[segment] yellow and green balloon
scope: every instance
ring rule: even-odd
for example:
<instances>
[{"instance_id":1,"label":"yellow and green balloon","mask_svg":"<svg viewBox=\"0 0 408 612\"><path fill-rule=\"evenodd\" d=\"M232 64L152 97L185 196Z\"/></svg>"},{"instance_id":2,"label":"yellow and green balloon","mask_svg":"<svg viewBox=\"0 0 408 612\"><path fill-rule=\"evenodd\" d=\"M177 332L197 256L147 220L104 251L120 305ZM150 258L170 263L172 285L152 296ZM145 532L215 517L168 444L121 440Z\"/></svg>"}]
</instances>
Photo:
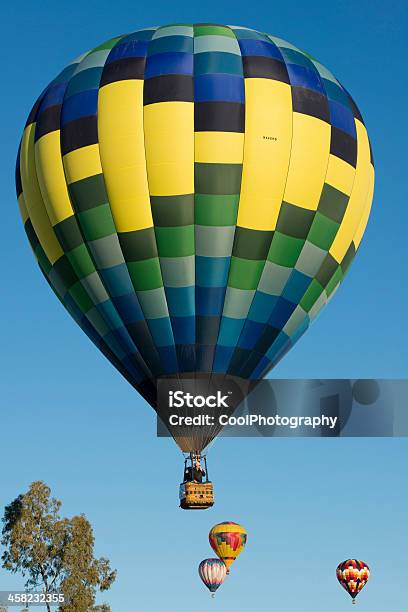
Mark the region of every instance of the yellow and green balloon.
<instances>
[{"instance_id":1,"label":"yellow and green balloon","mask_svg":"<svg viewBox=\"0 0 408 612\"><path fill-rule=\"evenodd\" d=\"M66 309L100 350L147 401L157 409L156 383L161 377L204 376L230 376L253 381L265 376L298 340L341 283L359 247L369 216L373 192L374 171L368 135L361 114L347 91L323 64L282 39L247 28L207 24L149 27L107 41L69 64L44 90L29 115L18 154L16 180L19 205L27 235L44 276Z\"/></svg>"}]
</instances>

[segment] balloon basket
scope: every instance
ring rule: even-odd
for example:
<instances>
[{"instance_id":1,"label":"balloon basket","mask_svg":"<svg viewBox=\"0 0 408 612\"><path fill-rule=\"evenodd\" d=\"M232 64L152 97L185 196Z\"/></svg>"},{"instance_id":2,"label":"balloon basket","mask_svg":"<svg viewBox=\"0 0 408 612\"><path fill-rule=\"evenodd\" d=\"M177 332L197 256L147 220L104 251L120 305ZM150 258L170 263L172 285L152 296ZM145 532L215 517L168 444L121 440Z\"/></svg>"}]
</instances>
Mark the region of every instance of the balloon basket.
<instances>
[{"instance_id":1,"label":"balloon basket","mask_svg":"<svg viewBox=\"0 0 408 612\"><path fill-rule=\"evenodd\" d=\"M189 510L208 509L214 505L214 497L213 486L211 482L200 483L190 482L185 482L180 485L180 506L182 509Z\"/></svg>"}]
</instances>

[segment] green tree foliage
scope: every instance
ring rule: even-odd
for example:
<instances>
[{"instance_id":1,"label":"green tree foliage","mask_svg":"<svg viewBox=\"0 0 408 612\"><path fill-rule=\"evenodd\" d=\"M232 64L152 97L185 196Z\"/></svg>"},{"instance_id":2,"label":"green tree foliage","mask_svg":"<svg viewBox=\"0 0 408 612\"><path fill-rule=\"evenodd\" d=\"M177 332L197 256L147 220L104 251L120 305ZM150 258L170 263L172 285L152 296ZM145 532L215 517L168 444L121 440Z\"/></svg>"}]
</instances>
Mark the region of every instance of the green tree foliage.
<instances>
[{"instance_id":1,"label":"green tree foliage","mask_svg":"<svg viewBox=\"0 0 408 612\"><path fill-rule=\"evenodd\" d=\"M6 548L2 556L3 568L15 573L19 572L27 579L25 585L26 589L40 589L45 593L62 592L65 596L65 603L59 606L59 612L110 612L109 605L95 605L96 590L105 591L110 588L116 577L116 570L111 570L109 560L102 558L94 559L94 538L92 526L83 514L69 519L60 517L61 502L51 496L51 489L41 481L31 483L28 491L20 495L5 508L1 544Z\"/></svg>"}]
</instances>

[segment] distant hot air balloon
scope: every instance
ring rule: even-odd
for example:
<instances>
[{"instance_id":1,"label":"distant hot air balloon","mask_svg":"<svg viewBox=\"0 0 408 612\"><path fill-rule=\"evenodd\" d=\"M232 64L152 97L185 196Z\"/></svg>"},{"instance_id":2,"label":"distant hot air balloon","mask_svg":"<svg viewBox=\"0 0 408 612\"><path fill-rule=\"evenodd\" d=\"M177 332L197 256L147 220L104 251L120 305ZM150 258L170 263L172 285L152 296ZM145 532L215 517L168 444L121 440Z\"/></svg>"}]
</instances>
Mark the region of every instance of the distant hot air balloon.
<instances>
[{"instance_id":1,"label":"distant hot air balloon","mask_svg":"<svg viewBox=\"0 0 408 612\"><path fill-rule=\"evenodd\" d=\"M229 568L245 547L247 539L247 534L245 528L238 524L233 522L224 522L214 526L209 533L209 540L211 546L221 560L225 563L227 570L227 574L229 574Z\"/></svg>"},{"instance_id":2,"label":"distant hot air balloon","mask_svg":"<svg viewBox=\"0 0 408 612\"><path fill-rule=\"evenodd\" d=\"M200 577L204 584L211 591L213 598L216 591L224 581L227 572L227 568L222 560L213 558L203 560L199 565L198 572Z\"/></svg>"},{"instance_id":3,"label":"distant hot air balloon","mask_svg":"<svg viewBox=\"0 0 408 612\"><path fill-rule=\"evenodd\" d=\"M363 561L355 559L349 559L339 564L336 571L337 578L340 583L353 599L352 603L355 604L355 599L359 593L364 587L369 579L370 573L368 565Z\"/></svg>"},{"instance_id":4,"label":"distant hot air balloon","mask_svg":"<svg viewBox=\"0 0 408 612\"><path fill-rule=\"evenodd\" d=\"M157 393L157 381L192 379L217 384L254 381L265 376L298 340L341 283L359 247L369 215L373 193L374 171L368 135L361 115L347 91L321 63L282 39L247 28L208 24L155 26L111 39L73 61L46 87L29 114L17 159L16 181L19 204L27 236L46 280L75 321L134 388L163 416ZM168 428L183 451L199 455L221 429L217 425L210 427ZM194 415L194 408L186 408L186 414Z\"/></svg>"}]
</instances>

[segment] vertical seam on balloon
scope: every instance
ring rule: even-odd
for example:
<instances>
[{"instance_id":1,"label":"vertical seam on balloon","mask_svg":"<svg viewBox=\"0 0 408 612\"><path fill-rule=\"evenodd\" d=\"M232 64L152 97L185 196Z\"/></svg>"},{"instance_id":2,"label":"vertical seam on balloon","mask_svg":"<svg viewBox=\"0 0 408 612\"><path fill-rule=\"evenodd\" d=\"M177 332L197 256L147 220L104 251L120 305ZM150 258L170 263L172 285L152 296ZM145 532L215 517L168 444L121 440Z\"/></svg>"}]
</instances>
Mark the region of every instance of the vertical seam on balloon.
<instances>
[{"instance_id":1,"label":"vertical seam on balloon","mask_svg":"<svg viewBox=\"0 0 408 612\"><path fill-rule=\"evenodd\" d=\"M276 222L275 229L270 242L268 252L270 251L275 235L276 229L281 212L284 199L292 156L293 142L293 107L292 105L291 120L292 125L290 143L290 148L285 181L282 190L282 198ZM244 328L256 294L258 290L260 281L267 261L267 255L263 265L261 274L259 278L257 286L254 291L254 294L251 301L246 318L243 325L239 336L234 348L234 350L238 347ZM276 48L280 51L279 46L272 40L268 34L264 33L264 34ZM243 369L248 362L249 356L241 366L240 371ZM286 60L281 53L283 62L287 70ZM291 99L292 102L292 85L289 82ZM231 364L230 360L229 367Z\"/></svg>"},{"instance_id":2,"label":"vertical seam on balloon","mask_svg":"<svg viewBox=\"0 0 408 612\"><path fill-rule=\"evenodd\" d=\"M200 345L197 340L197 335L198 323L197 319L198 315L197 300L197 264L196 241L197 224L196 223L196 199L195 176L195 169L196 159L195 155L196 151L195 144L196 139L195 108L196 101L195 100L195 67L196 62L195 51L195 24L192 24L193 30L193 93L194 115L194 158L193 162L194 166L194 245L195 281L194 289L195 295L195 370L193 374L195 380L197 380L197 373L198 353ZM198 449L201 445L201 450L205 450L212 440L213 426L210 426L208 430L208 434L200 443L198 437L193 434L195 443ZM212 365L207 380L207 392L209 391L212 378ZM200 413L200 410L194 408L194 416ZM216 344L214 347L214 355L215 353Z\"/></svg>"},{"instance_id":3,"label":"vertical seam on balloon","mask_svg":"<svg viewBox=\"0 0 408 612\"><path fill-rule=\"evenodd\" d=\"M322 188L320 194L320 198L323 191L327 175L328 168L330 157L330 145L329 147L329 153L327 157L326 167ZM255 369L261 360L272 346L275 340L274 340L264 352L263 352L254 368L252 369L251 374ZM313 67L322 86L325 92L326 93L326 90L323 83L318 71L312 62L310 62ZM283 197L286 189L287 180L289 172L290 164L290 159L289 161L288 168L283 195ZM298 301L297 307L298 306L306 293L310 286L310 282L308 286L302 297ZM292 109L292 143L293 141L293 118L294 112ZM281 291L281 295L287 286L289 281L289 278L285 284ZM293 271L300 256L300 252L296 261L291 269ZM292 313L284 325L287 325L291 319L294 313ZM276 306L271 310L270 315L271 317L275 310ZM277 222L278 223L282 208L281 206L278 217ZM249 360L249 357L245 362L242 367L245 367ZM310 233L311 228L310 228L305 240L306 241ZM311 281L315 278L321 268L321 266ZM317 212L317 208L314 212L313 220L315 217ZM282 55L286 66L286 61L282 53ZM274 239L272 237L271 246ZM303 54L305 54L300 50L298 51ZM328 99L326 94L326 101ZM279 358L277 364L280 360ZM277 366L275 364L273 367Z\"/></svg>"},{"instance_id":4,"label":"vertical seam on balloon","mask_svg":"<svg viewBox=\"0 0 408 612\"><path fill-rule=\"evenodd\" d=\"M111 208L109 192L104 178L102 157L100 153L100 149L99 136L97 144L100 164L102 171L102 175L105 185L105 189L109 199L108 203L111 210L112 221L115 228L118 243L118 247L122 255L124 263L126 267L128 278L133 289L133 293L144 316L145 314L140 302L139 297L135 288L132 277L131 277L128 265L119 240L119 236L113 213ZM153 339L147 319L144 319L151 340L151 344L154 350L159 362L160 362L160 357ZM139 351L142 354L138 346L139 340L134 338L130 331L129 334L136 347ZM106 58L104 68L111 52L121 41L124 37L123 35L111 49L109 54ZM97 130L99 126L99 113L97 113ZM127 327L119 313L118 313L125 328L127 329ZM153 372L151 372L152 378L157 379ZM99 102L99 97L100 85L98 88L98 104ZM143 105L143 98L142 103Z\"/></svg>"},{"instance_id":5,"label":"vertical seam on balloon","mask_svg":"<svg viewBox=\"0 0 408 612\"><path fill-rule=\"evenodd\" d=\"M102 159L100 152L99 136L98 135L97 148L99 162L102 170L101 174L105 190L108 197L108 203L113 226L115 230L119 249L122 255L127 270L127 274L132 286L134 285L130 276L128 266L121 247L117 230L112 210L108 191L103 171ZM141 350L138 346L138 342L129 331L119 311L115 305L114 307L116 312L124 328L127 332L140 357L146 366L152 380L155 381L155 376L142 354ZM121 36L111 48L109 53L105 60L101 75L106 64L107 59L114 48L117 46L124 36ZM95 267L97 272L105 289L106 289L105 284L96 266ZM96 115L97 125L97 133L98 131L98 106ZM99 82L98 91L98 103L99 99L100 83ZM140 306L138 297L134 291L134 293L136 298ZM113 303L107 290L107 292L112 305ZM154 346L153 341L152 344Z\"/></svg>"},{"instance_id":6,"label":"vertical seam on balloon","mask_svg":"<svg viewBox=\"0 0 408 612\"><path fill-rule=\"evenodd\" d=\"M60 247L63 254L62 258L65 253L53 227L45 205L44 199L37 173L36 156L36 152L35 141L33 147L35 178L38 185L39 196L41 197L41 203L44 213L47 218L56 241ZM65 305L64 301L57 293L48 276L45 275L47 281L59 300L63 305L71 316L73 316ZM112 349L111 350L105 341L100 335L97 330L87 316L86 313L83 313L90 325L101 339L105 346L107 346L111 353L116 357ZM39 107L38 106L37 112L33 120L33 129L36 130ZM70 266L73 272L74 277L81 281L72 266ZM40 245L41 243L33 225L33 230L36 235ZM89 294L84 287L84 289L93 304L94 302ZM51 268L54 268L54 264L50 263ZM40 264L39 263L41 271L45 274ZM30 218L28 209L27 209L28 218ZM71 296L75 304L76 300ZM70 292L68 290L64 297ZM77 303L78 308L82 312L78 304ZM148 399L146 395L142 393L142 394ZM49 261L45 252L44 250L45 255ZM38 257L37 260L39 262Z\"/></svg>"},{"instance_id":7,"label":"vertical seam on balloon","mask_svg":"<svg viewBox=\"0 0 408 612\"><path fill-rule=\"evenodd\" d=\"M179 363L172 320L171 320L169 307L166 290L164 284L161 260L157 243L157 239L155 222L153 214L150 190L150 186L149 173L146 155L146 140L145 117L145 106L143 100L142 128L143 132L145 156L144 157L145 161L146 173L150 205L152 217L153 229L155 238L158 262L159 262L160 274L162 285L164 298L166 305L173 342L175 356L175 360L177 365L175 374L177 375L177 379L180 380L179 375ZM145 86L146 67L149 56L149 46L154 37L154 33L147 45L145 69L143 83L143 91Z\"/></svg>"},{"instance_id":8,"label":"vertical seam on balloon","mask_svg":"<svg viewBox=\"0 0 408 612\"><path fill-rule=\"evenodd\" d=\"M329 163L331 154L329 149L329 153L327 161L325 176L320 197L321 197L326 181ZM316 68L319 79L326 94L326 99L328 100L326 89L324 85L323 79L321 78L320 74ZM356 176L356 169L355 169L352 186L348 200L349 202L354 187ZM332 245L342 225L343 219L338 226L336 233L331 243ZM316 279L323 266L323 262L313 277L312 281ZM310 283L301 298L299 299L298 303L299 305L306 294L309 288L311 283ZM294 313L291 314L285 325L289 323ZM356 142L358 147L357 129L356 131ZM309 236L311 229L310 227L307 237L306 235L306 241ZM310 325L315 319L309 321L308 328ZM337 81L340 87L344 89L340 82ZM318 210L316 208L315 214L313 218L314 219ZM327 255L329 254L330 246L327 251ZM300 253L295 263L296 264L299 258ZM278 363L281 358L279 358L277 362ZM330 128L332 125L330 122ZM354 240L352 238L351 242ZM328 301L326 298L326 303ZM331 136L330 139L331 142Z\"/></svg>"},{"instance_id":9,"label":"vertical seam on balloon","mask_svg":"<svg viewBox=\"0 0 408 612\"><path fill-rule=\"evenodd\" d=\"M283 200L286 188L292 154L293 134L293 109L291 117L292 121L291 139L290 150L285 181L282 191L282 199L278 215L276 222L275 229L277 226L278 220L281 213ZM236 350L239 344L247 319L248 315L250 311L257 291L258 291L259 283L261 279L267 260L267 256L263 264L262 271L260 276L248 309L247 315L243 324L241 331L237 340L234 347L234 351ZM268 254L271 247L273 240L275 236L275 232L274 232L269 245ZM241 373L243 368L248 361L249 356L245 361L240 368ZM286 62L282 54L282 59L286 68ZM270 42L273 44L279 49L279 48L270 38ZM291 98L292 100L292 88L289 83L290 88ZM231 359L230 359L227 370L228 371L231 364ZM269 35L265 34L264 35L269 38Z\"/></svg>"},{"instance_id":10,"label":"vertical seam on balloon","mask_svg":"<svg viewBox=\"0 0 408 612\"><path fill-rule=\"evenodd\" d=\"M75 216L79 231L83 239L84 245L93 264L96 273L107 294L110 295L106 290L105 284L96 265L94 258L89 248L84 236L81 225L77 216L77 212L71 197L66 172L62 151L62 131L61 126L59 131L60 133L60 150L64 174L68 193ZM129 334L131 342L136 350L136 354L140 359L141 363L140 366L142 373L145 368L145 374L147 375L147 379L154 380L154 378L147 365L142 358L138 349ZM79 63L75 72L71 75L70 80L77 74L78 68L87 57L95 51L91 50ZM64 103L66 99L67 86L61 106L61 118L62 116L62 111ZM123 323L122 319L117 311L116 307L112 304L114 310L121 321ZM115 328L110 323L108 328L113 332ZM109 317L108 320L104 315L104 319L109 321Z\"/></svg>"},{"instance_id":11,"label":"vertical seam on balloon","mask_svg":"<svg viewBox=\"0 0 408 612\"><path fill-rule=\"evenodd\" d=\"M240 184L234 230L234 233L231 245L231 252L229 257L228 272L223 299L221 312L219 317L217 338L214 346L214 350L212 358L209 384L211 384L212 377L214 373L214 363L218 346L222 319L225 305L225 301L228 285L229 276L231 267L232 256L238 218L242 184L242 178L244 166L245 138L246 110L245 85L245 80L242 53L239 45L239 41L233 29L229 26L223 26L227 29L232 32L234 38L240 51L241 64L242 68L242 84L244 92L244 128L242 146L242 152L241 173ZM210 426L205 448L215 440L219 426L216 422ZM223 385L228 375L227 368L221 373L222 377L220 382L220 386Z\"/></svg>"},{"instance_id":12,"label":"vertical seam on balloon","mask_svg":"<svg viewBox=\"0 0 408 612\"><path fill-rule=\"evenodd\" d=\"M214 362L219 340L223 315L225 306L225 302L228 286L229 277L231 268L232 257L238 219L242 185L242 179L244 167L245 140L246 112L245 82L244 68L243 63L242 53L240 48L239 41L233 29L229 26L224 26L231 31L240 51L240 55L242 68L242 77L244 92L244 127L242 147L242 160L241 167L240 190L239 190L237 207L234 230L231 249L231 253L229 259L228 272L220 317L218 328L217 338L212 362L212 371L214 367ZM225 368L225 372L223 372L223 378L221 382L222 384L224 382L228 374L228 368Z\"/></svg>"},{"instance_id":13,"label":"vertical seam on balloon","mask_svg":"<svg viewBox=\"0 0 408 612\"><path fill-rule=\"evenodd\" d=\"M352 186L348 198L348 203L350 199L353 192L356 179L357 170L355 169ZM321 308L315 317L309 321L308 328L315 321L323 309ZM315 280L317 276L323 267L323 263L322 263L312 280ZM333 239L332 245L342 225L343 220L342 220ZM302 300L306 294L310 286L310 284L299 301L299 305ZM275 365L282 359L285 353L279 357ZM356 136L357 150L358 152L358 148L359 140L358 142L357 131ZM325 306L327 305L330 299L326 296ZM340 281L338 286L343 283L344 277L343 275L343 279ZM289 323L293 315L293 312L291 316L286 323ZM350 246L353 241L353 237L350 242ZM369 190L367 193L367 198L369 195ZM330 158L330 152L329 154L328 163ZM326 257L329 253L328 249ZM323 292L326 290L323 288ZM327 177L327 170L326 175Z\"/></svg>"},{"instance_id":14,"label":"vertical seam on balloon","mask_svg":"<svg viewBox=\"0 0 408 612\"><path fill-rule=\"evenodd\" d=\"M197 374L198 352L199 348L197 334L198 323L197 294L197 277L196 230L196 185L195 176L196 150L195 143L196 139L195 122L195 43L195 25L193 22L192 27L192 41L193 45L192 54L193 69L192 71L193 93L193 184L193 212L194 234L194 302L195 306L194 317L195 321L194 328L195 339L194 348L194 371L193 373L194 379L196 382ZM194 445L198 448L198 442L194 432L195 430L193 426L193 436ZM196 411L194 408L194 416L196 416ZM206 444L202 447L205 448Z\"/></svg>"}]
</instances>

